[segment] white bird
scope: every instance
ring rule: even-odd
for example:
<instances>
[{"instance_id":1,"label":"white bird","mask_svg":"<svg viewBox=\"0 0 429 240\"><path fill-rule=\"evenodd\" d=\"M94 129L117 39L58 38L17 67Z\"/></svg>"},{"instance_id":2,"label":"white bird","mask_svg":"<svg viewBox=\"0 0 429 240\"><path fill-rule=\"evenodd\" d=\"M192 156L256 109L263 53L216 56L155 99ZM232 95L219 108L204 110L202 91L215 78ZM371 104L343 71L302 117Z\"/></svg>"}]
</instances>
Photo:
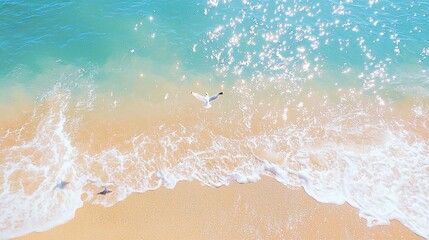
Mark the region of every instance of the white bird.
<instances>
[{"instance_id":1,"label":"white bird","mask_svg":"<svg viewBox=\"0 0 429 240\"><path fill-rule=\"evenodd\" d=\"M206 96L203 96L197 93L191 91L191 94L196 98L204 103L203 107L207 109L211 107L210 101L211 102L215 100L221 95L223 95L223 92L220 92L215 95L210 97L207 92L205 95Z\"/></svg>"}]
</instances>

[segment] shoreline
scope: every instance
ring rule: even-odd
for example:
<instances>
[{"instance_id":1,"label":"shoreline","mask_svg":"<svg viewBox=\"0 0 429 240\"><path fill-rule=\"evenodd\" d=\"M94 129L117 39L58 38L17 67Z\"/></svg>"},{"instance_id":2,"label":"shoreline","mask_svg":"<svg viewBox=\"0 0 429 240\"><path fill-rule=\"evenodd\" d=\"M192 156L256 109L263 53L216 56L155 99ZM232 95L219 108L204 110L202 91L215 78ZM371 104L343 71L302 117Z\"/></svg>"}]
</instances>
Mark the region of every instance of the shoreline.
<instances>
[{"instance_id":1,"label":"shoreline","mask_svg":"<svg viewBox=\"0 0 429 240\"><path fill-rule=\"evenodd\" d=\"M45 232L35 232L15 239L19 240L32 239L147 239L324 239L424 239L394 220L389 225L366 227L366 220L358 216L358 210L347 204L340 205L319 203L304 192L303 188L291 189L269 177L264 177L255 183L239 184L234 182L229 185L218 188L203 186L197 182L179 182L174 189L163 188L143 193L134 193L122 201L109 208L86 202L82 208L78 209L73 219L65 224L55 227Z\"/></svg>"},{"instance_id":2,"label":"shoreline","mask_svg":"<svg viewBox=\"0 0 429 240\"><path fill-rule=\"evenodd\" d=\"M231 172L235 167L253 163L252 157L260 158L279 166L283 163L282 154L302 146L298 140L300 135L280 139L292 140L292 144L277 139L277 135L288 136L275 130L286 129L287 125L299 126L300 107L285 109L282 116L276 115L264 120L266 114L273 110L262 107L260 111L238 113L231 109L239 109L237 99L226 98L216 104L209 113L191 96L181 101L177 94L186 92L178 90L176 95L154 103L144 98L123 98L120 107L113 107L104 101L106 96L102 95L87 109L79 110L76 99L67 100L61 90L50 93L51 97L34 107L35 117L28 120L31 111L27 111L14 119L5 119L2 123L6 129L14 129L20 140L34 141L39 136L63 150L70 149L69 143L77 149L76 154L88 153L88 158L77 157L66 160L82 166L87 166L85 174L96 178L98 187L114 178L119 183L128 182L127 176L143 176L141 170L146 168L154 177L145 179L137 178L130 192L137 191L139 182L145 180L146 187L157 186L158 182L168 180L158 176L156 171L165 169L163 164L198 166L200 174L211 173L216 177L220 166ZM117 239L121 237L151 239L252 239L300 239L304 238L315 239L325 238L330 239L393 239L397 238L422 239L395 220L388 226L366 227L366 220L358 216L358 211L347 204L341 205L318 203L302 189L292 190L268 176L254 183L239 184L234 182L216 189L204 186L197 182L179 182L173 191L163 188L141 194L133 193L124 200L108 208L90 203L107 203L120 191L112 187L113 193L103 198L97 196L76 211L75 219L42 233L32 233L21 239L107 239ZM325 141L321 136L320 128L314 126L308 136L316 139L306 163L317 171L339 163L329 155L330 148L316 148ZM351 129L347 138L336 138L351 146L368 146L372 143L382 142L370 127L360 135L353 134L355 122L367 123L368 119L357 114L355 121L339 122L344 129ZM32 164L47 163L54 152L47 151L32 160ZM253 148L245 144L241 146L240 141L251 138L264 139ZM298 161L292 161L285 166L299 172L303 164ZM329 126L331 120L314 112L314 118ZM5 148L17 145L18 137L4 140ZM24 184L33 193L33 179L29 177ZM146 107L151 110L151 115L146 115L141 111L134 111L139 108ZM214 183L231 181L228 175L221 175L223 181L215 179ZM386 121L397 114L407 120L401 112L396 111L392 116L386 114ZM240 123L245 122L253 125L239 131ZM78 130L74 129L77 119L83 119ZM243 152L252 158L243 164ZM75 182L73 177L64 176L67 181ZM164 206L172 199L176 199L171 206ZM100 171L101 166L109 166L107 171ZM56 129L64 129L58 135L54 135ZM151 203L150 207L140 205L147 201ZM218 128L220 121L228 128ZM262 134L275 132L268 138ZM325 151L323 156L318 156L320 149ZM219 161L204 161L217 157ZM52 132L52 135L43 135L42 132ZM156 96L163 96L159 88ZM271 106L277 110L279 102ZM200 151L204 153L200 156L193 153ZM149 221L154 216L159 216L153 222ZM55 164L62 165L63 158ZM149 159L161 159L152 163ZM216 226L216 232L211 229L212 225ZM421 131L423 138L427 132ZM377 128L376 118L373 125ZM224 138L231 141L221 142ZM209 134L222 137L215 138ZM280 107L276 113L282 112ZM333 137L338 137L333 131ZM63 116L67 121L62 122Z\"/></svg>"}]
</instances>

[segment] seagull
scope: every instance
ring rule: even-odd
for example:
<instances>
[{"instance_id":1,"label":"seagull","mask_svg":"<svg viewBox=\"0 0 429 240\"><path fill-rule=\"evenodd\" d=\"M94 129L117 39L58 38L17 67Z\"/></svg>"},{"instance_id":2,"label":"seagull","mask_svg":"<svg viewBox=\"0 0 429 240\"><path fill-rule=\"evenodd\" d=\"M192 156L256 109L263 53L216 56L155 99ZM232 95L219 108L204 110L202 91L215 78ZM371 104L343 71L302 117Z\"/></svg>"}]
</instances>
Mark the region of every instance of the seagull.
<instances>
[{"instance_id":1,"label":"seagull","mask_svg":"<svg viewBox=\"0 0 429 240\"><path fill-rule=\"evenodd\" d=\"M104 190L96 194L101 195L105 195L112 192L112 191L106 189L108 188L104 187Z\"/></svg>"},{"instance_id":2,"label":"seagull","mask_svg":"<svg viewBox=\"0 0 429 240\"><path fill-rule=\"evenodd\" d=\"M203 107L207 109L211 107L210 102L214 101L215 100L221 95L223 95L223 92L220 92L215 95L210 97L208 93L205 94L205 96L203 96L195 92L192 92L191 90L191 94L196 98L204 103Z\"/></svg>"}]
</instances>

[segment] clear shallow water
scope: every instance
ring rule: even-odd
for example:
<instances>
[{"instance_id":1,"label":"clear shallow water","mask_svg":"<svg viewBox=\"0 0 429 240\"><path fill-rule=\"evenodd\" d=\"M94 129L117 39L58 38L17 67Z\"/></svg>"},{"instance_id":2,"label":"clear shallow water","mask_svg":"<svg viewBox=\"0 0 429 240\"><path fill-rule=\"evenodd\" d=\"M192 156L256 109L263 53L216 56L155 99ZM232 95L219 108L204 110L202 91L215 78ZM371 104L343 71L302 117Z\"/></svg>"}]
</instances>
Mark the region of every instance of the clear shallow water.
<instances>
[{"instance_id":1,"label":"clear shallow water","mask_svg":"<svg viewBox=\"0 0 429 240\"><path fill-rule=\"evenodd\" d=\"M0 6L0 105L2 112L0 142L2 209L8 209L0 215L0 238L9 238L35 231L42 231L68 221L85 201L111 206L133 192L142 192L163 186L172 187L180 180L196 180L210 186L222 186L232 181L247 182L257 181L261 175L269 175L288 186L303 186L309 195L322 202L341 203L347 202L358 209L369 225L384 224L395 218L421 236L428 238L429 154L429 63L429 4L424 1L401 2L347 1L343 3L303 1L221 1L193 2L189 1L97 2L26 3L18 1L5 1ZM226 93L209 111L204 110L189 94L189 90L215 92L221 89ZM105 198L98 198L94 194L105 184L114 191ZM55 187L62 181L71 182L63 190Z\"/></svg>"}]
</instances>

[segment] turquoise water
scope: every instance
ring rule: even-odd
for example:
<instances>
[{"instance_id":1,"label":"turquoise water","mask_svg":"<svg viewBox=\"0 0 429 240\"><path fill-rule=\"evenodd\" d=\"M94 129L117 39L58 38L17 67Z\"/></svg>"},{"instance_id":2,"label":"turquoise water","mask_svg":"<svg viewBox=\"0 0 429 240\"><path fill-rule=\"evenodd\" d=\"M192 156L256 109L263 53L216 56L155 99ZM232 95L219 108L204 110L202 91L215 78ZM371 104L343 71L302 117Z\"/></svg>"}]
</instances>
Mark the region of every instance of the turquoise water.
<instances>
[{"instance_id":1,"label":"turquoise water","mask_svg":"<svg viewBox=\"0 0 429 240\"><path fill-rule=\"evenodd\" d=\"M213 73L216 67L224 70L217 80L227 75L229 81L251 76L259 72L269 76L287 77L291 74L301 78L325 73L338 78L344 78L342 71L352 68L354 75L344 80L354 82L358 86L364 85L362 78L355 80L359 74L369 75L382 69L384 76L376 77L377 87L388 85L379 82L401 74L402 69L411 65L417 69L411 79L419 78L422 83L427 75L418 72L428 68L427 58L428 4L423 1L394 3L388 2L371 4L365 1L358 1L347 3L297 1L293 2L249 2L235 1L213 5L202 2L176 1L108 2L84 1L55 3L38 1L32 3L16 1L5 1L1 8L1 64L2 82L15 80L4 77L19 66L35 73L46 70L45 62L60 60L64 63L80 66L94 65L102 66L113 57L124 58L120 63L126 65L126 56L131 53L160 65L180 63L182 67L188 70ZM299 71L305 61L310 64L308 72ZM212 33L217 26L223 28L218 35ZM399 83L407 84L406 78L400 78ZM245 63L249 54L252 58L249 63ZM323 75L316 80L327 81ZM238 42L229 42L234 36ZM284 58L293 58L285 64ZM258 54L265 54L263 60ZM191 51L196 43L195 52ZM219 59L214 56L220 54Z\"/></svg>"},{"instance_id":2,"label":"turquoise water","mask_svg":"<svg viewBox=\"0 0 429 240\"><path fill-rule=\"evenodd\" d=\"M82 204L89 201L110 206L123 199L133 192L142 192L162 186L174 187L178 180L196 180L210 186L220 186L235 180L241 182L257 181L261 175L268 175L289 186L304 187L308 194L319 201L341 204L347 202L358 209L369 225L385 224L395 218L422 237L428 237L429 177L429 7L428 1L249 1L202 1L1 1L0 9L0 105L8 109L20 109L19 96L23 95L31 99L25 111L34 113L21 124L21 113L2 118L15 119L16 123L5 120L0 133L0 169L3 176L0 207L15 206L0 216L0 238L8 238L46 229L68 221ZM184 95L195 89L201 91L225 91L225 95L214 103L214 108L205 112ZM109 144L92 144L100 140L97 126L124 121L129 125L107 131ZM30 182L38 179L37 191L14 189L19 168ZM92 193L91 185L114 187L114 193L109 200L98 200ZM64 191L52 191L52 182L72 181ZM34 201L57 210L52 212L34 212ZM275 160L257 154L261 149L281 158ZM121 136L126 133L133 133L115 144L112 136ZM132 174L122 167L128 164L136 168ZM17 204L19 199L30 199L25 203ZM94 163L109 166L98 169ZM212 160L212 167L203 163ZM79 199L85 192L87 199ZM56 200L46 204L46 199Z\"/></svg>"},{"instance_id":3,"label":"turquoise water","mask_svg":"<svg viewBox=\"0 0 429 240\"><path fill-rule=\"evenodd\" d=\"M143 2L130 3L113 1L109 2L89 2L85 1L52 3L48 2L41 2L33 3L14 1L2 4L1 12L2 46L2 73L6 74L18 66L23 65L32 71L39 72L44 70L42 65L44 61L60 59L64 62L79 66L90 64L98 66L105 64L112 56L124 57L130 53L131 49L135 49L135 55L159 63L173 64L178 59L183 59L187 65L192 66L199 62L204 63L202 56L195 56L189 53L193 42L197 42L205 32L208 26L202 23L207 22L203 15L197 13L202 11L202 7L198 7L195 3L183 3L179 1ZM185 14L190 8L196 14ZM208 69L207 65L202 64L195 67L197 69L203 66Z\"/></svg>"}]
</instances>

